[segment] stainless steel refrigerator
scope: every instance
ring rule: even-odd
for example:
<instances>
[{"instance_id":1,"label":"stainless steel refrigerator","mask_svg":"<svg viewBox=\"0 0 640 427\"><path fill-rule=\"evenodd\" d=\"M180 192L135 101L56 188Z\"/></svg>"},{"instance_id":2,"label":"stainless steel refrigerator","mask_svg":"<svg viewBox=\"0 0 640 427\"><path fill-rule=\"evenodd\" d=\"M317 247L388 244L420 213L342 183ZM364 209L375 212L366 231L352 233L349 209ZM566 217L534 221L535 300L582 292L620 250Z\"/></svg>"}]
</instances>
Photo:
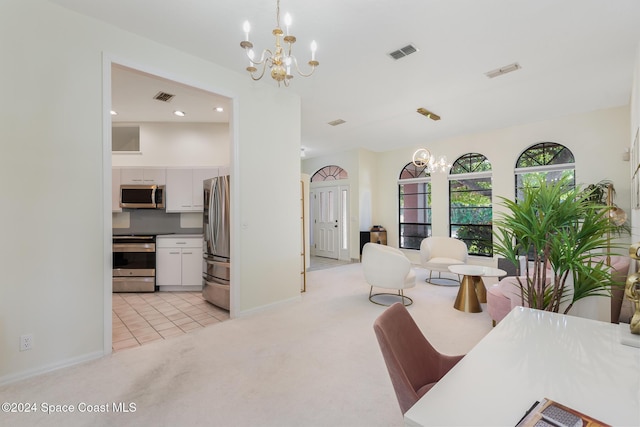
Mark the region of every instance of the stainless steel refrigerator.
<instances>
[{"instance_id":1,"label":"stainless steel refrigerator","mask_svg":"<svg viewBox=\"0 0 640 427\"><path fill-rule=\"evenodd\" d=\"M204 200L204 211L203 230L205 246L204 251L203 286L203 297L211 303L219 307L229 310L230 304L230 210L230 196L229 175L203 180Z\"/></svg>"}]
</instances>

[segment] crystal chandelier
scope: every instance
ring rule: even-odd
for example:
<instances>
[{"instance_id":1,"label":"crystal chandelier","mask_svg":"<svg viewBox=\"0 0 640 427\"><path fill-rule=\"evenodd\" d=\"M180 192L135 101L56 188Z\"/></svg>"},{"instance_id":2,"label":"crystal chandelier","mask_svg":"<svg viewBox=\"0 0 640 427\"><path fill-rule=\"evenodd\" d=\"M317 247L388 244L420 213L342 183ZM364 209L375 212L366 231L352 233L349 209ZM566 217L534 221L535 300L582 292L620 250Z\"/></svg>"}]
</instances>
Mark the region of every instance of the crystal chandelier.
<instances>
[{"instance_id":1,"label":"crystal chandelier","mask_svg":"<svg viewBox=\"0 0 640 427\"><path fill-rule=\"evenodd\" d=\"M260 80L263 76L267 68L271 69L270 73L272 78L278 82L278 87L282 83L288 87L290 81L293 77L290 70L293 64L298 74L304 77L308 77L312 75L319 63L315 58L315 54L318 46L314 40L311 44L311 59L308 63L312 70L305 74L300 69L296 58L292 52L292 47L297 38L289 33L289 28L292 22L291 17L288 13L284 16L285 23L285 32L280 28L280 1L277 0L276 19L276 28L271 32L275 37L275 50L264 49L259 59L256 59L253 49L253 45L249 40L250 25L248 21L245 21L243 27L246 39L239 44L244 49L249 60L249 65L246 69L253 80ZM258 68L262 68L258 76Z\"/></svg>"},{"instance_id":2,"label":"crystal chandelier","mask_svg":"<svg viewBox=\"0 0 640 427\"><path fill-rule=\"evenodd\" d=\"M443 155L436 158L429 150L425 148L421 148L416 151L413 155L412 161L415 166L420 167L426 167L425 171L430 173L437 172L447 172L448 169L451 168L452 164L448 162L447 158Z\"/></svg>"}]
</instances>

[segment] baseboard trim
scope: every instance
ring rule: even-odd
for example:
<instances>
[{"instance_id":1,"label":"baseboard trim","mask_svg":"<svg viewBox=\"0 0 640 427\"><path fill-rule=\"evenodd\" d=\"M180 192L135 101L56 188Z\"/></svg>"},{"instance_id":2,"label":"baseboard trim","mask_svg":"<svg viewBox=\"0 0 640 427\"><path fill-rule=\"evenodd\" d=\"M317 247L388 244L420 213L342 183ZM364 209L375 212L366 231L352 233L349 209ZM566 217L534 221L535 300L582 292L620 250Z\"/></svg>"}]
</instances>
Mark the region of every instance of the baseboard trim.
<instances>
[{"instance_id":1,"label":"baseboard trim","mask_svg":"<svg viewBox=\"0 0 640 427\"><path fill-rule=\"evenodd\" d=\"M20 381L46 373L58 370L64 368L83 363L104 357L106 355L101 351L99 351L63 360L55 363L16 373L7 375L0 377L0 386L1 386Z\"/></svg>"}]
</instances>

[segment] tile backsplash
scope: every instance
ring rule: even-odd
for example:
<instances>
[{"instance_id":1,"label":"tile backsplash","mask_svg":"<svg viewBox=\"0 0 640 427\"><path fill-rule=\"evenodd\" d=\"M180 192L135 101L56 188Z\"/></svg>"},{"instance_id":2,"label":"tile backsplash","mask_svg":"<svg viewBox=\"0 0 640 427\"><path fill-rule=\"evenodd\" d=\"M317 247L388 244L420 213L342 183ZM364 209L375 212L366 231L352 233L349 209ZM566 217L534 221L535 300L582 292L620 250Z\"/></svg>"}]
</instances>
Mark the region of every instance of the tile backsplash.
<instances>
[{"instance_id":1,"label":"tile backsplash","mask_svg":"<svg viewBox=\"0 0 640 427\"><path fill-rule=\"evenodd\" d=\"M189 213L185 214L175 213L167 213L163 210L149 209L125 209L120 213L112 213L112 220L114 233L122 234L151 233L202 234L202 213Z\"/></svg>"}]
</instances>

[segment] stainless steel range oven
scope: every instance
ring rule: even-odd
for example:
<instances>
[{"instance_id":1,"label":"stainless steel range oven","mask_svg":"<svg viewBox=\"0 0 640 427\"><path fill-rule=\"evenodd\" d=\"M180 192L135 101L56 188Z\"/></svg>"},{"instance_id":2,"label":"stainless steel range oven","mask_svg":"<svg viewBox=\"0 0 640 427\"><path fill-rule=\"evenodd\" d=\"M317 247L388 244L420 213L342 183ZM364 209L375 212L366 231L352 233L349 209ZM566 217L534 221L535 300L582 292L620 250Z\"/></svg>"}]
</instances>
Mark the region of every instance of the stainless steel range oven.
<instances>
[{"instance_id":1,"label":"stainless steel range oven","mask_svg":"<svg viewBox=\"0 0 640 427\"><path fill-rule=\"evenodd\" d=\"M156 266L156 252L155 235L129 235L123 236L113 235L113 281L112 288L113 292L154 292L156 289L155 274Z\"/></svg>"}]
</instances>

